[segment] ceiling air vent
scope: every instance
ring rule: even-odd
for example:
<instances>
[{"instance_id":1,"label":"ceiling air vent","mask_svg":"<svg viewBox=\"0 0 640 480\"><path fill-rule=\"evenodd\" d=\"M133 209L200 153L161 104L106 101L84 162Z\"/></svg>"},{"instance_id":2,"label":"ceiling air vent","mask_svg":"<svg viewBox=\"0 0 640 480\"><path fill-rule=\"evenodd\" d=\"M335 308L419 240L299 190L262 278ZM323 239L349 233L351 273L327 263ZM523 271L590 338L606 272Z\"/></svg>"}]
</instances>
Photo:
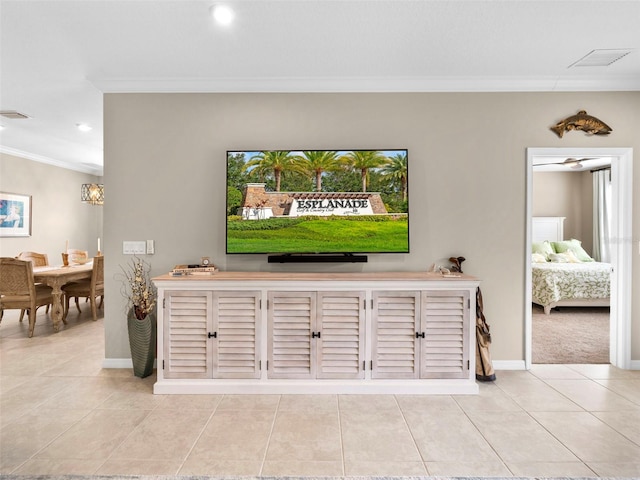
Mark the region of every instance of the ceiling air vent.
<instances>
[{"instance_id":1,"label":"ceiling air vent","mask_svg":"<svg viewBox=\"0 0 640 480\"><path fill-rule=\"evenodd\" d=\"M0 116L11 119L26 119L31 118L27 115L14 110L3 110L1 111L0 112Z\"/></svg>"},{"instance_id":2,"label":"ceiling air vent","mask_svg":"<svg viewBox=\"0 0 640 480\"><path fill-rule=\"evenodd\" d=\"M577 67L595 67L608 66L632 52L628 49L598 49L593 50L583 57L569 66L568 68Z\"/></svg>"}]
</instances>

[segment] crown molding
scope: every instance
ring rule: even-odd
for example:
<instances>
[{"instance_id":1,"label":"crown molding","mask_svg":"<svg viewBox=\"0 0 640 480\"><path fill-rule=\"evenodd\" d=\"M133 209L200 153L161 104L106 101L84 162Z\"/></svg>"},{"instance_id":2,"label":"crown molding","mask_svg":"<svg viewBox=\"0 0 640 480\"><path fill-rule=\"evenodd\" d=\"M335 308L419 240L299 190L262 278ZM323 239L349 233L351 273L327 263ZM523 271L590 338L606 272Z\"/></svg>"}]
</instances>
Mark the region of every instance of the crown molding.
<instances>
[{"instance_id":1,"label":"crown molding","mask_svg":"<svg viewBox=\"0 0 640 480\"><path fill-rule=\"evenodd\" d=\"M54 166L97 176L103 176L103 167L99 165L90 165L64 161L36 154L0 145L0 153L2 153L42 163Z\"/></svg>"},{"instance_id":2,"label":"crown molding","mask_svg":"<svg viewBox=\"0 0 640 480\"><path fill-rule=\"evenodd\" d=\"M256 93L323 93L428 92L552 92L607 91L640 91L640 78L635 76L577 77L501 77L323 77L205 78L100 78L87 79L98 89L104 93Z\"/></svg>"}]
</instances>

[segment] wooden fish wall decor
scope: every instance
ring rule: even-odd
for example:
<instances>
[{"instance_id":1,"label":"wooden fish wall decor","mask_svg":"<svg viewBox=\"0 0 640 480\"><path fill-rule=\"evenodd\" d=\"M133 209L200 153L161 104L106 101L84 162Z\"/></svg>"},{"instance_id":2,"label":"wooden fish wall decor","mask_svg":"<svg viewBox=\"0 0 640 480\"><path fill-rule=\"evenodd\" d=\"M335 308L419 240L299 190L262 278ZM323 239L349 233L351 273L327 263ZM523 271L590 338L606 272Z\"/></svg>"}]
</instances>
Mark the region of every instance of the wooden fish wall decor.
<instances>
[{"instance_id":1,"label":"wooden fish wall decor","mask_svg":"<svg viewBox=\"0 0 640 480\"><path fill-rule=\"evenodd\" d=\"M564 132L574 130L580 130L589 135L607 135L612 132L611 128L603 122L594 116L588 115L586 111L582 110L577 113L559 122L554 126L550 128L562 139Z\"/></svg>"}]
</instances>

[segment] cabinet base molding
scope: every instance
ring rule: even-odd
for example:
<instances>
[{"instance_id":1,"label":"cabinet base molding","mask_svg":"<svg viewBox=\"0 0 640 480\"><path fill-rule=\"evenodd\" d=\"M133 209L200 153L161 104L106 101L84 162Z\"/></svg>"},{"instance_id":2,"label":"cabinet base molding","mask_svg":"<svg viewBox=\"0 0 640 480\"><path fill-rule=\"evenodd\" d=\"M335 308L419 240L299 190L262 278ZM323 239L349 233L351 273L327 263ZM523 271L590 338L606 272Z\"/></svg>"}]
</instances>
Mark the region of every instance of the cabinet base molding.
<instances>
[{"instance_id":1,"label":"cabinet base molding","mask_svg":"<svg viewBox=\"0 0 640 480\"><path fill-rule=\"evenodd\" d=\"M180 380L166 379L154 385L154 394L335 394L387 394L410 395L427 394L470 395L479 393L479 387L477 383L463 380L453 380L403 381L385 380L349 382L324 381L320 380L291 382L285 381L270 380L263 382L232 380Z\"/></svg>"}]
</instances>

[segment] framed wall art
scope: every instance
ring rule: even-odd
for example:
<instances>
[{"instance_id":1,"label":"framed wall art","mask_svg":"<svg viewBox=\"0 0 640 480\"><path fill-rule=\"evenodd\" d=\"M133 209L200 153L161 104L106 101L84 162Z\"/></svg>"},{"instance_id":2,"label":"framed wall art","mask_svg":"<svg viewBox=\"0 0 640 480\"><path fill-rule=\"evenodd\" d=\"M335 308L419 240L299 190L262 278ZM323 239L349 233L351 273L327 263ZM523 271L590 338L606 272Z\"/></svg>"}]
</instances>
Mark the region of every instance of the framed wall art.
<instances>
[{"instance_id":1,"label":"framed wall art","mask_svg":"<svg viewBox=\"0 0 640 480\"><path fill-rule=\"evenodd\" d=\"M31 196L11 193L0 192L0 237L16 237L31 236Z\"/></svg>"}]
</instances>

